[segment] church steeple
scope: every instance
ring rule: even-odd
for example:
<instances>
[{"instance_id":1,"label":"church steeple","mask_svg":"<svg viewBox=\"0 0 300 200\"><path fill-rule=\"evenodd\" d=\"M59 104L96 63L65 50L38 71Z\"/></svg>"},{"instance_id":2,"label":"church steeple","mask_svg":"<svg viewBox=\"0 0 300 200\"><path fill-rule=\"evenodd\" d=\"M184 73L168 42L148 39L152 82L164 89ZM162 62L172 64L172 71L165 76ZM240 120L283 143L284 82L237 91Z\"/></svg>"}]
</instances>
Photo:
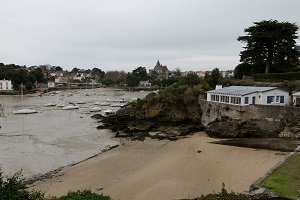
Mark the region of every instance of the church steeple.
<instances>
[{"instance_id":1,"label":"church steeple","mask_svg":"<svg viewBox=\"0 0 300 200\"><path fill-rule=\"evenodd\" d=\"M161 67L161 65L158 59L156 66L157 67Z\"/></svg>"},{"instance_id":2,"label":"church steeple","mask_svg":"<svg viewBox=\"0 0 300 200\"><path fill-rule=\"evenodd\" d=\"M162 66L159 61L160 60L158 60L155 67L154 66L154 70L159 70Z\"/></svg>"}]
</instances>

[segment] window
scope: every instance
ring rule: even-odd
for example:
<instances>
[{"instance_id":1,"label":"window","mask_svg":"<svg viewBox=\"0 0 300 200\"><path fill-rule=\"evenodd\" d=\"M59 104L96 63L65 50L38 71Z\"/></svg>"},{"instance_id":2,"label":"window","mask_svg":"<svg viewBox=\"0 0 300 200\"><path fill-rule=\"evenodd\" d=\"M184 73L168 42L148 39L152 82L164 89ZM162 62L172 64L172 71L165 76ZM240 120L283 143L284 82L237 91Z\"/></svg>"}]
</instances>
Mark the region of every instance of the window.
<instances>
[{"instance_id":1,"label":"window","mask_svg":"<svg viewBox=\"0 0 300 200\"><path fill-rule=\"evenodd\" d=\"M6 88L8 91L8 82L6 82Z\"/></svg>"},{"instance_id":2,"label":"window","mask_svg":"<svg viewBox=\"0 0 300 200\"><path fill-rule=\"evenodd\" d=\"M2 89L2 82L0 82L0 89Z\"/></svg>"},{"instance_id":3,"label":"window","mask_svg":"<svg viewBox=\"0 0 300 200\"><path fill-rule=\"evenodd\" d=\"M280 103L284 103L284 96L280 96Z\"/></svg>"},{"instance_id":4,"label":"window","mask_svg":"<svg viewBox=\"0 0 300 200\"><path fill-rule=\"evenodd\" d=\"M219 95L211 95L211 101L219 101Z\"/></svg>"},{"instance_id":5,"label":"window","mask_svg":"<svg viewBox=\"0 0 300 200\"><path fill-rule=\"evenodd\" d=\"M245 97L245 104L249 104L249 97Z\"/></svg>"},{"instance_id":6,"label":"window","mask_svg":"<svg viewBox=\"0 0 300 200\"><path fill-rule=\"evenodd\" d=\"M239 97L231 97L231 102L229 103L236 104L240 104L241 102L241 98Z\"/></svg>"},{"instance_id":7,"label":"window","mask_svg":"<svg viewBox=\"0 0 300 200\"><path fill-rule=\"evenodd\" d=\"M276 96L276 102L279 102L279 96Z\"/></svg>"},{"instance_id":8,"label":"window","mask_svg":"<svg viewBox=\"0 0 300 200\"><path fill-rule=\"evenodd\" d=\"M271 104L274 100L274 96L267 96L267 104Z\"/></svg>"}]
</instances>

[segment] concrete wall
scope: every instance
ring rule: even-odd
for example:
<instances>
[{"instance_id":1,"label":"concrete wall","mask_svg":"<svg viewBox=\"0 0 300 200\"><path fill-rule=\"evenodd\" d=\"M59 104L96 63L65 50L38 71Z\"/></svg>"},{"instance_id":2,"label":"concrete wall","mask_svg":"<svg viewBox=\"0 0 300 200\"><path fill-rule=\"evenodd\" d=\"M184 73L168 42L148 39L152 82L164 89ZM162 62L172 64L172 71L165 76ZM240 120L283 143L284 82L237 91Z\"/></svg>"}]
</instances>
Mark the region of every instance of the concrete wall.
<instances>
[{"instance_id":1,"label":"concrete wall","mask_svg":"<svg viewBox=\"0 0 300 200\"><path fill-rule=\"evenodd\" d=\"M199 100L200 106L203 112L202 117L202 123L205 125L216 120L222 117L228 117L236 119L246 120L253 119L263 119L268 121L279 122L283 122L287 121L291 119L300 118L300 108L286 106L266 105L252 105L244 106L225 104L223 103L209 102L205 100Z\"/></svg>"}]
</instances>

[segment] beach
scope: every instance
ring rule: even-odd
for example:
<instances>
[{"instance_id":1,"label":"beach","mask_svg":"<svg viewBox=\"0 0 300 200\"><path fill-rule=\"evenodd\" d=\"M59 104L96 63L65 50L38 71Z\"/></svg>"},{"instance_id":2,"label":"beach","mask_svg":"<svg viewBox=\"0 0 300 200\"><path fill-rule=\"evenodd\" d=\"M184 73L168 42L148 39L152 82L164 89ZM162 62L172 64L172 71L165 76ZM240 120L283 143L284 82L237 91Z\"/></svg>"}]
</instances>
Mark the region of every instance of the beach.
<instances>
[{"instance_id":1,"label":"beach","mask_svg":"<svg viewBox=\"0 0 300 200\"><path fill-rule=\"evenodd\" d=\"M114 199L120 200L161 199L172 199L193 198L201 195L220 191L224 182L226 190L237 192L244 192L248 191L251 184L261 177L274 166L286 157L283 155L276 155L276 151L228 146L209 143L219 139L210 138L204 133L198 133L176 141L161 140L161 141L148 139L143 142L137 141L123 141L121 146L73 166L62 170L52 178L37 182L30 189L42 190L47 195L62 195L71 190L77 190L90 189L95 192L109 195Z\"/></svg>"}]
</instances>

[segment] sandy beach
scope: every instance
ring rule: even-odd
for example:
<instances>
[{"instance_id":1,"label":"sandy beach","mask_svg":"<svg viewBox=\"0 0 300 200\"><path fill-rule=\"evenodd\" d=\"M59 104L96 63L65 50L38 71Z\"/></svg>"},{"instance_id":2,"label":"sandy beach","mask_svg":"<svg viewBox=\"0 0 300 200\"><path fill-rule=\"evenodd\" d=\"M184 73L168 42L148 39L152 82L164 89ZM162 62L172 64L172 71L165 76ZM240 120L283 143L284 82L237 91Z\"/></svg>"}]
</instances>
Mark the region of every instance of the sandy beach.
<instances>
[{"instance_id":1,"label":"sandy beach","mask_svg":"<svg viewBox=\"0 0 300 200\"><path fill-rule=\"evenodd\" d=\"M134 142L126 141L124 145L69 168L63 170L57 174L54 178L45 180L44 182L37 182L33 188L44 192L48 195L61 195L66 193L70 190L75 190L90 189L99 193L109 194L114 200L123 200L172 199L191 198L213 192L219 192L223 182L229 191L240 192L248 191L250 185L262 176L272 167L285 158L281 155L275 155L276 151L261 150L220 145L208 143L217 139L207 137L204 133L198 133L177 141L166 141L146 140L143 142Z\"/></svg>"}]
</instances>

